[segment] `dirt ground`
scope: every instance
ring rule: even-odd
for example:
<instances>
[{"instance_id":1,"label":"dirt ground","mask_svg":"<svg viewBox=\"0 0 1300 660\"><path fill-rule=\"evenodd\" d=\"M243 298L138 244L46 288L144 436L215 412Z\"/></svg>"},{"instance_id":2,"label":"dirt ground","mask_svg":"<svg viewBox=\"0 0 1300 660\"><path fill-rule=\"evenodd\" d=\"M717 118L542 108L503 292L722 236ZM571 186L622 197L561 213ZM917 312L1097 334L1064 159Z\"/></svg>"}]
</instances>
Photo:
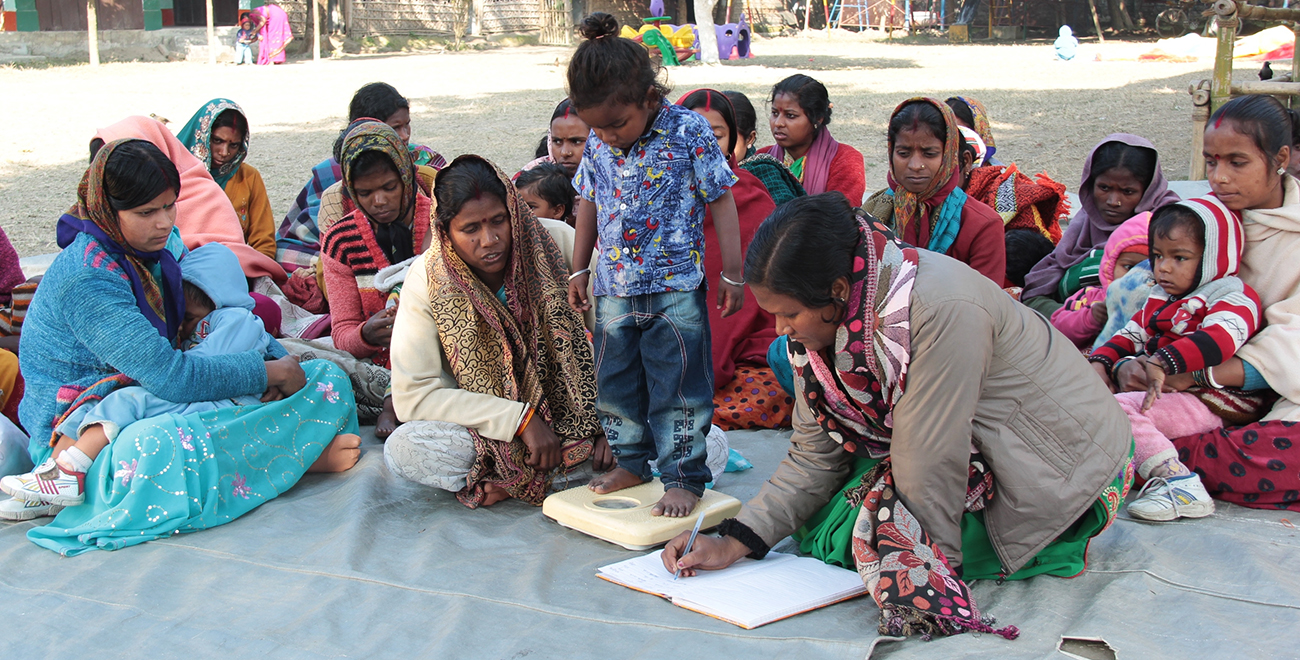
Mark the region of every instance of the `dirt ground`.
<instances>
[{"instance_id":1,"label":"dirt ground","mask_svg":"<svg viewBox=\"0 0 1300 660\"><path fill-rule=\"evenodd\" d=\"M477 152L511 170L530 160L553 106L564 96L564 74L570 48L530 47L481 52L363 56L312 63L309 59L274 68L217 66L194 63L132 63L28 69L0 68L0 195L0 222L22 256L55 251L53 227L58 216L73 202L95 129L136 113L168 117L176 131L202 103L214 97L232 97L244 107L252 125L249 163L261 169L277 219L283 215L308 177L308 168L328 156L337 131L344 126L349 98L357 87L377 79L391 83L412 101L414 139L448 156ZM691 66L669 69L666 76L677 94L702 86L745 91L760 111L759 145L770 144L762 105L772 84L795 72L807 72L827 84L834 106L831 128L837 139L861 149L867 162L868 192L884 186L885 126L893 106L911 96L964 94L981 99L989 110L1000 158L1032 173L1043 171L1075 189L1083 159L1098 140L1111 132L1133 132L1150 138L1160 150L1167 177L1187 178L1190 141L1189 83L1209 77L1210 63L1148 63L1135 61L1151 44L1131 43L1084 44L1075 63L1053 63L1051 45L969 45L889 43L843 34L756 40L754 59L728 62L719 67ZM1236 77L1254 79L1255 63L1239 62Z\"/></svg>"}]
</instances>

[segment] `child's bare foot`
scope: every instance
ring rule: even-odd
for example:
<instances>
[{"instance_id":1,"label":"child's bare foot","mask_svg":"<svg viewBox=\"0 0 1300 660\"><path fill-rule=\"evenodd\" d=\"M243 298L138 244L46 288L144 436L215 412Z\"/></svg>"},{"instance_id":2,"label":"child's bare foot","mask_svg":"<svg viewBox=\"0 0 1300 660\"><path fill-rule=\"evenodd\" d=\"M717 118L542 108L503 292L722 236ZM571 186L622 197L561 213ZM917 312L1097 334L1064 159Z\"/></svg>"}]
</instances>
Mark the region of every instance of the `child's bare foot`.
<instances>
[{"instance_id":1,"label":"child's bare foot","mask_svg":"<svg viewBox=\"0 0 1300 660\"><path fill-rule=\"evenodd\" d=\"M392 395L385 397L383 404L383 409L376 422L375 435L380 441L385 440L394 432L399 423L395 410Z\"/></svg>"},{"instance_id":2,"label":"child's bare foot","mask_svg":"<svg viewBox=\"0 0 1300 660\"><path fill-rule=\"evenodd\" d=\"M341 434L335 436L322 453L307 472L327 473L343 472L351 468L358 462L360 454L360 437L355 434Z\"/></svg>"},{"instance_id":3,"label":"child's bare foot","mask_svg":"<svg viewBox=\"0 0 1300 660\"><path fill-rule=\"evenodd\" d=\"M597 476L589 483L588 488L602 495L645 483L640 477L621 467L617 467L610 472Z\"/></svg>"},{"instance_id":4,"label":"child's bare foot","mask_svg":"<svg viewBox=\"0 0 1300 660\"><path fill-rule=\"evenodd\" d=\"M683 517L689 515L695 507L700 498L686 489L673 487L668 489L663 497L651 510L651 516Z\"/></svg>"}]
</instances>

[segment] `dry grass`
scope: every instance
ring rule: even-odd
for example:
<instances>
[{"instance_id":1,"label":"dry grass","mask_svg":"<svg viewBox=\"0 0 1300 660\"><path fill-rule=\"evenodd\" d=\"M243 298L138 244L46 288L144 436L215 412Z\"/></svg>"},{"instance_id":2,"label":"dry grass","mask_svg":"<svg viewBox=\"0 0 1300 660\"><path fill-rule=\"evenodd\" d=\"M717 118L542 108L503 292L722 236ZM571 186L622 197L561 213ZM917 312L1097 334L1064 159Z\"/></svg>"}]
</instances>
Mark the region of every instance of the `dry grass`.
<instances>
[{"instance_id":1,"label":"dry grass","mask_svg":"<svg viewBox=\"0 0 1300 660\"><path fill-rule=\"evenodd\" d=\"M22 256L54 251L53 223L72 201L87 159L87 144L96 129L128 115L154 113L171 119L175 130L204 102L219 95L235 99L246 109L253 127L250 162L262 171L276 216L283 214L306 179L309 168L328 155L354 89L377 79L392 83L412 100L415 139L449 156L470 152L482 154L509 169L528 161L554 105L562 96L568 48L527 47L483 52L365 56L272 68L222 66L215 68L195 63L126 63L27 70L0 68L0 126L0 220ZM806 71L828 84L834 104L833 134L865 153L869 191L884 185L884 128L893 106L910 96L965 94L981 99L990 110L1000 157L1031 173L1042 171L1074 187L1087 150L1109 132L1131 132L1146 136L1160 148L1167 176L1185 179L1188 171L1190 111L1187 84L1209 76L1209 64L1138 63L1134 58L1150 44L1120 43L1084 46L1080 62L1054 63L1049 45L963 45L875 42L846 33L829 40L822 36L766 40L755 43L756 58L714 67L694 66L668 70L677 94L701 86L743 90L760 106L772 84L795 71ZM1238 77L1253 77L1254 63L1240 63ZM761 125L760 144L771 143Z\"/></svg>"}]
</instances>

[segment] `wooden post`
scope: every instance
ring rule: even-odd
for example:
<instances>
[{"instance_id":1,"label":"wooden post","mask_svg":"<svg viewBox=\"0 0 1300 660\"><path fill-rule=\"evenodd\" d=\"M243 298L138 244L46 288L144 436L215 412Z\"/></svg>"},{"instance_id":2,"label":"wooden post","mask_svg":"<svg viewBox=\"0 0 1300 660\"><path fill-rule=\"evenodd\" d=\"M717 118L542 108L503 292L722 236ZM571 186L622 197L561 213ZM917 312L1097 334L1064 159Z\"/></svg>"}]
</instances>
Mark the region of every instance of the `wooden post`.
<instances>
[{"instance_id":1,"label":"wooden post","mask_svg":"<svg viewBox=\"0 0 1300 660\"><path fill-rule=\"evenodd\" d=\"M217 43L215 34L213 0L206 0L205 4L206 8L206 18L207 38L209 54L209 65L215 65L217 61Z\"/></svg>"},{"instance_id":2,"label":"wooden post","mask_svg":"<svg viewBox=\"0 0 1300 660\"><path fill-rule=\"evenodd\" d=\"M1220 13L1216 18L1218 29L1216 55L1211 86L1211 98L1210 113L1231 99L1231 91L1234 43L1239 22L1236 15L1234 3L1225 2L1216 3L1216 9L1225 4L1229 7L1227 15Z\"/></svg>"},{"instance_id":3,"label":"wooden post","mask_svg":"<svg viewBox=\"0 0 1300 660\"><path fill-rule=\"evenodd\" d=\"M1210 115L1210 81L1203 80L1189 88L1193 103L1192 118L1192 143L1189 173L1191 180L1204 180L1206 175L1205 160L1203 155L1204 139L1204 131Z\"/></svg>"},{"instance_id":4,"label":"wooden post","mask_svg":"<svg viewBox=\"0 0 1300 660\"><path fill-rule=\"evenodd\" d=\"M1088 0L1090 10L1092 19L1099 43L1104 44L1104 36L1099 21L1095 0Z\"/></svg>"},{"instance_id":5,"label":"wooden post","mask_svg":"<svg viewBox=\"0 0 1300 660\"><path fill-rule=\"evenodd\" d=\"M98 49L97 22L97 9L96 4L97 0L87 0L88 42L89 62L91 67L97 67L100 62Z\"/></svg>"},{"instance_id":6,"label":"wooden post","mask_svg":"<svg viewBox=\"0 0 1300 660\"><path fill-rule=\"evenodd\" d=\"M313 39L313 45L312 50L314 62L319 62L320 58L321 22L321 12L322 0L312 0L313 9L312 13L313 25L312 33Z\"/></svg>"},{"instance_id":7,"label":"wooden post","mask_svg":"<svg viewBox=\"0 0 1300 660\"><path fill-rule=\"evenodd\" d=\"M1297 48L1293 55L1291 76L1291 80L1296 81L1300 81L1300 37L1297 37L1295 45ZM1295 96L1289 98L1288 107L1297 108L1297 100ZM1293 23L1291 26L1293 32L1300 33L1300 23Z\"/></svg>"}]
</instances>

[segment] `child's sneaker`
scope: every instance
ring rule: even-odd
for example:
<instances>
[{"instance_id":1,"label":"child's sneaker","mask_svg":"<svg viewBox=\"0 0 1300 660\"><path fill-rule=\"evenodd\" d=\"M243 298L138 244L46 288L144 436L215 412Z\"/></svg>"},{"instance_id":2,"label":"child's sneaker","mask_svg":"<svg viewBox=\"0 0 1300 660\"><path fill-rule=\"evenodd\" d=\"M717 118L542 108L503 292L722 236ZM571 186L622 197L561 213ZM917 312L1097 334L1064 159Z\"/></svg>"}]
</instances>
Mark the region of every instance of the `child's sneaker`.
<instances>
[{"instance_id":1,"label":"child's sneaker","mask_svg":"<svg viewBox=\"0 0 1300 660\"><path fill-rule=\"evenodd\" d=\"M32 502L16 499L0 500L0 520L13 521L24 521L42 517L54 516L65 507L41 502Z\"/></svg>"},{"instance_id":2,"label":"child's sneaker","mask_svg":"<svg viewBox=\"0 0 1300 660\"><path fill-rule=\"evenodd\" d=\"M0 480L0 490L16 499L65 506L81 505L84 500L84 472L71 472L60 465L53 459L49 459L28 474L6 476Z\"/></svg>"},{"instance_id":3,"label":"child's sneaker","mask_svg":"<svg viewBox=\"0 0 1300 660\"><path fill-rule=\"evenodd\" d=\"M1204 487L1198 475L1193 474L1185 476L1168 478L1154 477L1147 482L1139 493L1138 497L1128 505L1127 510L1132 517L1152 521L1170 521L1180 518L1199 518L1211 515L1215 509L1214 502Z\"/></svg>"}]
</instances>

